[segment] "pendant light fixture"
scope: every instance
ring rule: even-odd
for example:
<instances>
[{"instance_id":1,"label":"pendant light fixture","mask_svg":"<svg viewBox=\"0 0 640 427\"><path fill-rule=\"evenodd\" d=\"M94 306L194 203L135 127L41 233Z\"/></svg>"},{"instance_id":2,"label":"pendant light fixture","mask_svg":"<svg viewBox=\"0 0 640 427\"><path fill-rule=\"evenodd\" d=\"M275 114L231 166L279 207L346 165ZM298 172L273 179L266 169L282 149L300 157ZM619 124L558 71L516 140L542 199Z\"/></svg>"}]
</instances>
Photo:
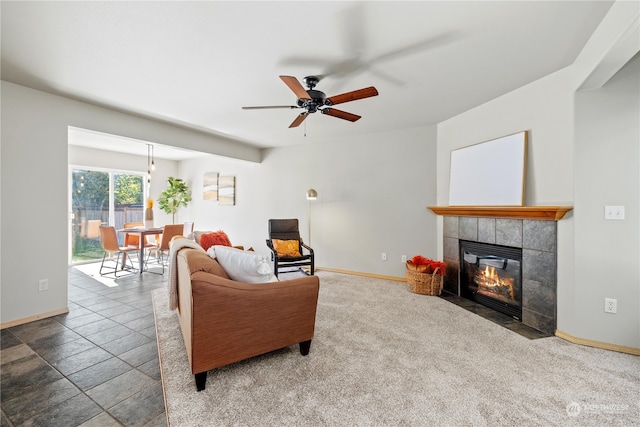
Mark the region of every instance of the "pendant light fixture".
<instances>
[{"instance_id":1,"label":"pendant light fixture","mask_svg":"<svg viewBox=\"0 0 640 427\"><path fill-rule=\"evenodd\" d=\"M155 168L155 163L153 157L153 147L151 144L147 144L147 155L148 153L147 160L147 193L148 195L150 191L151 179L151 173Z\"/></svg>"}]
</instances>

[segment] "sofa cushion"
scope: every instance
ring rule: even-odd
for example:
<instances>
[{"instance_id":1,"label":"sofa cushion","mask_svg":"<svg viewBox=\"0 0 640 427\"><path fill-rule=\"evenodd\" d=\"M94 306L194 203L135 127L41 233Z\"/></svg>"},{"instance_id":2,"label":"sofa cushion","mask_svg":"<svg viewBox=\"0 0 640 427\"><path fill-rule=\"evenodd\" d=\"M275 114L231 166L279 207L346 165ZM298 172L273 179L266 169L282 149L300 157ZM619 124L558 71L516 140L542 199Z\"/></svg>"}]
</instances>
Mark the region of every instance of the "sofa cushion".
<instances>
[{"instance_id":1,"label":"sofa cushion","mask_svg":"<svg viewBox=\"0 0 640 427\"><path fill-rule=\"evenodd\" d=\"M299 251L299 240L286 240L272 239L273 244L276 251L279 257L300 257L301 255Z\"/></svg>"},{"instance_id":2,"label":"sofa cushion","mask_svg":"<svg viewBox=\"0 0 640 427\"><path fill-rule=\"evenodd\" d=\"M198 250L187 250L185 254L191 274L201 271L213 274L230 280L230 277L219 263L213 259L205 252Z\"/></svg>"},{"instance_id":3,"label":"sofa cushion","mask_svg":"<svg viewBox=\"0 0 640 427\"><path fill-rule=\"evenodd\" d=\"M227 246L231 246L231 243L228 237L224 231L213 232L205 233L200 235L199 243L205 251L211 247L218 245Z\"/></svg>"},{"instance_id":4,"label":"sofa cushion","mask_svg":"<svg viewBox=\"0 0 640 427\"><path fill-rule=\"evenodd\" d=\"M254 252L245 251L227 246L214 246L215 255L217 260L225 270L232 280L248 283L263 283L272 282L277 280L267 259L263 256Z\"/></svg>"}]
</instances>

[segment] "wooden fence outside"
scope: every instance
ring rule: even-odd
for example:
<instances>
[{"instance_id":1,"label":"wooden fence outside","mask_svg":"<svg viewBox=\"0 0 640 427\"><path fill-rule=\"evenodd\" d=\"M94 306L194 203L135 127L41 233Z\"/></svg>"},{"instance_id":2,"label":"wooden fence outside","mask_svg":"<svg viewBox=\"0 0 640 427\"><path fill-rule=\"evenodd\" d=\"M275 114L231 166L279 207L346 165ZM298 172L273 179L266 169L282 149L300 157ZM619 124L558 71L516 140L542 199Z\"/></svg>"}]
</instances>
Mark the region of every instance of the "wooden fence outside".
<instances>
[{"instance_id":1,"label":"wooden fence outside","mask_svg":"<svg viewBox=\"0 0 640 427\"><path fill-rule=\"evenodd\" d=\"M72 235L72 257L73 261L83 261L102 258L102 252L100 240L99 225L109 225L109 211L101 209L82 208L73 210ZM115 209L114 226L116 230L124 228L125 223L137 222L144 223L144 207L140 206L123 206ZM124 235L118 232L118 238L120 246L124 244Z\"/></svg>"}]
</instances>

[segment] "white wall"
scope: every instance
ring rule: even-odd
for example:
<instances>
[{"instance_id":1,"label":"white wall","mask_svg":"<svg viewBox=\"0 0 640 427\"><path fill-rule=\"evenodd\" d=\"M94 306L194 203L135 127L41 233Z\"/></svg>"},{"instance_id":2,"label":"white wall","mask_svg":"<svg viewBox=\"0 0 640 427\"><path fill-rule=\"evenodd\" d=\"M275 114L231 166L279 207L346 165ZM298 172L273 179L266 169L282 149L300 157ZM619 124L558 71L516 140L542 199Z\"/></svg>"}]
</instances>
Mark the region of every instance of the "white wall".
<instances>
[{"instance_id":1,"label":"white wall","mask_svg":"<svg viewBox=\"0 0 640 427\"><path fill-rule=\"evenodd\" d=\"M530 130L525 205L571 205L576 207L558 223L558 301L558 330L575 337L636 348L640 347L638 303L638 246L640 239L638 230L638 174L630 174L627 178L636 184L617 186L618 201L605 203L629 205L624 247L631 250L621 257L619 251L610 246L603 248L613 254L605 259L618 267L604 280L579 269L587 268L588 261L604 250L599 244L611 242L606 236L614 226L599 219L603 213L603 204L611 197L603 195L592 202L586 202L588 191L575 183L583 179L592 180L599 176L613 175L610 184L617 181L621 167L616 160L624 159L624 170L639 170L637 147L640 136L638 129L628 124L637 118L637 75L630 77L636 79L636 86L628 82L625 89L631 91L627 98L617 98L620 89L604 89L604 94L578 95L581 103L580 116L576 122L576 91L628 29L638 18L638 3L617 2L574 65L555 73L439 124L438 129L438 151L437 200L439 205L448 205L449 162L451 150L523 130ZM607 153L591 138L583 142L582 137L592 131L609 131L620 128L609 114L622 114L632 116L625 123L626 134L607 140L607 146L618 154ZM625 303L627 308L612 318L603 316L604 293L609 297L635 298L635 302ZM596 161L607 154L613 161ZM441 219L437 227L442 237L442 223ZM608 295L603 286L608 288L616 295ZM613 110L601 117L605 109ZM594 234L600 235L599 239L591 239ZM620 284L611 288L612 281ZM597 105L605 99L605 105ZM442 253L441 241L438 250ZM628 101L635 96L635 102Z\"/></svg>"},{"instance_id":2,"label":"white wall","mask_svg":"<svg viewBox=\"0 0 640 427\"><path fill-rule=\"evenodd\" d=\"M569 70L565 69L444 122L438 124L438 203L444 205L448 204L450 154L452 150L525 130L529 131L529 137L526 170L525 205L561 205L570 204L573 200L572 170L573 112L573 100L572 77Z\"/></svg>"},{"instance_id":3,"label":"white wall","mask_svg":"<svg viewBox=\"0 0 640 427\"><path fill-rule=\"evenodd\" d=\"M1 224L0 255L0 323L5 324L23 319L59 312L67 308L68 176L68 126L72 126L170 145L178 141L187 148L255 161L261 159L259 150L216 137L94 106L2 81L1 86L1 123L0 216ZM49 291L38 292L38 280L49 279Z\"/></svg>"},{"instance_id":4,"label":"white wall","mask_svg":"<svg viewBox=\"0 0 640 427\"><path fill-rule=\"evenodd\" d=\"M580 321L572 325L575 334L606 342L617 342L640 347L640 196L640 57L636 56L634 60L626 66L603 87L597 90L577 92L576 99L575 191L575 276L573 310ZM625 205L625 221L604 221L604 205ZM603 311L604 297L618 299L618 315L607 314Z\"/></svg>"},{"instance_id":5,"label":"white wall","mask_svg":"<svg viewBox=\"0 0 640 427\"><path fill-rule=\"evenodd\" d=\"M405 277L405 268L400 255L412 256L417 254L436 257L435 216L425 207L435 203L435 126L375 134L358 139L338 140L267 150L260 165L213 156L209 159L197 159L181 162L181 175L192 187L195 201L180 215L180 220L195 220L197 230L225 230L234 244L239 244L267 254L268 218L299 218L302 237L308 241L308 202L305 197L307 189L314 188L319 192L318 200L311 202L311 240L318 266L386 276ZM206 171L236 176L236 206L221 206L216 202L202 200L202 176ZM388 253L388 262L381 261L381 252Z\"/></svg>"}]
</instances>

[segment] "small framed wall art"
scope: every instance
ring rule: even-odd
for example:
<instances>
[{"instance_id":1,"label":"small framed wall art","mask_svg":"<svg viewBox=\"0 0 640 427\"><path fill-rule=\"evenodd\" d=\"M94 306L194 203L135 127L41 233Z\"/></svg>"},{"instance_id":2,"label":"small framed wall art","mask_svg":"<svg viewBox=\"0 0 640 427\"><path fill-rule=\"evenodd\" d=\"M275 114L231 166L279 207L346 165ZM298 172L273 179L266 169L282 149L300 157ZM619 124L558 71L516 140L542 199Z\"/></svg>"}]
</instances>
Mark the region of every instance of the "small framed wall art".
<instances>
[{"instance_id":1,"label":"small framed wall art","mask_svg":"<svg viewBox=\"0 0 640 427\"><path fill-rule=\"evenodd\" d=\"M220 205L235 205L235 176L219 176L218 183L218 200Z\"/></svg>"},{"instance_id":2,"label":"small framed wall art","mask_svg":"<svg viewBox=\"0 0 640 427\"><path fill-rule=\"evenodd\" d=\"M218 200L218 172L209 172L204 174L203 179L203 200Z\"/></svg>"}]
</instances>

